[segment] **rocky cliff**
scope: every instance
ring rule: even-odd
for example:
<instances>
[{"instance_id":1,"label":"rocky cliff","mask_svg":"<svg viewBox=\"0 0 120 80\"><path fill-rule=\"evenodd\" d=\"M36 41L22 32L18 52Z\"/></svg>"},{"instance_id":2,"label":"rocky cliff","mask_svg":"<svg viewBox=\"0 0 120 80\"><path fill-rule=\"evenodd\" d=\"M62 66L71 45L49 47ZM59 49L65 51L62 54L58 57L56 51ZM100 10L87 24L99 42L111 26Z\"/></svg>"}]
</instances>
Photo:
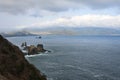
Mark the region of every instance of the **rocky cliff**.
<instances>
[{"instance_id":1,"label":"rocky cliff","mask_svg":"<svg viewBox=\"0 0 120 80\"><path fill-rule=\"evenodd\" d=\"M11 43L7 40L5 39L0 35L0 80L46 80L46 77L40 73L40 71L38 70L31 64L25 59L23 54L19 48Z\"/></svg>"}]
</instances>

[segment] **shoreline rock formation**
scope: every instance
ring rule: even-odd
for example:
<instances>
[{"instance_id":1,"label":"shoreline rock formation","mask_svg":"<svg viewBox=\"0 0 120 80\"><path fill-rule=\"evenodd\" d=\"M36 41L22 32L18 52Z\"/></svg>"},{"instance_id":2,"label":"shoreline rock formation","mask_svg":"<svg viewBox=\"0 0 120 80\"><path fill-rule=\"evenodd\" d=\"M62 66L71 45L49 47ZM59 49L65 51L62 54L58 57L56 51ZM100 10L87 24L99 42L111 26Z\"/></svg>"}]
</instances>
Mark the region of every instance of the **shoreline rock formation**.
<instances>
[{"instance_id":1,"label":"shoreline rock formation","mask_svg":"<svg viewBox=\"0 0 120 80\"><path fill-rule=\"evenodd\" d=\"M26 42L22 43L21 47L24 48L22 49L28 52L23 54L27 55L31 55L38 54L41 52L43 53L47 51L47 52L51 52L51 51L44 49L43 44L37 44L37 46L32 45L28 46L27 47L27 43Z\"/></svg>"},{"instance_id":2,"label":"shoreline rock formation","mask_svg":"<svg viewBox=\"0 0 120 80\"><path fill-rule=\"evenodd\" d=\"M24 55L20 49L16 46L11 43L7 40L5 39L0 35L0 80L47 80L45 75L42 75L41 72L37 69L25 59Z\"/></svg>"}]
</instances>

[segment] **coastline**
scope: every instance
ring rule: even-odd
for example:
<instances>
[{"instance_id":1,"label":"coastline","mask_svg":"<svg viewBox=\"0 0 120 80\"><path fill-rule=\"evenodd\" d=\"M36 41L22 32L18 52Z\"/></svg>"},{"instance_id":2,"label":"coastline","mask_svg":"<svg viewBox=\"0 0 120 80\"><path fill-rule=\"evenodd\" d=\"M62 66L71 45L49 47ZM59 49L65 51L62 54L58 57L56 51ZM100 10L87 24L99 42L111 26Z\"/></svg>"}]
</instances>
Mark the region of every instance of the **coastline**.
<instances>
[{"instance_id":1,"label":"coastline","mask_svg":"<svg viewBox=\"0 0 120 80\"><path fill-rule=\"evenodd\" d=\"M0 77L1 75L0 79L5 80L47 80L45 75L44 75L33 65L28 62L25 58L25 57L22 52L18 47L14 45L6 39L4 38L0 35L0 66L1 64L0 69Z\"/></svg>"}]
</instances>

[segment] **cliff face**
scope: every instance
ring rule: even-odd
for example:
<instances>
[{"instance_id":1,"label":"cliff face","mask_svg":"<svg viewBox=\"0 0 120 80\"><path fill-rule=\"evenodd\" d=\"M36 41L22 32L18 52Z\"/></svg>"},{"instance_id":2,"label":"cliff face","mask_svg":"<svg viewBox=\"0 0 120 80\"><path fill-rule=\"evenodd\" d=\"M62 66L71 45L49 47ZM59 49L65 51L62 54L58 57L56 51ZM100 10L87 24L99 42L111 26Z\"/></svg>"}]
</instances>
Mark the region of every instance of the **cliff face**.
<instances>
[{"instance_id":1,"label":"cliff face","mask_svg":"<svg viewBox=\"0 0 120 80\"><path fill-rule=\"evenodd\" d=\"M40 71L35 68L31 63L30 65L26 59L25 59L23 54L19 48L11 43L7 40L5 39L0 35L0 80L46 80L46 77L45 76L40 74Z\"/></svg>"}]
</instances>

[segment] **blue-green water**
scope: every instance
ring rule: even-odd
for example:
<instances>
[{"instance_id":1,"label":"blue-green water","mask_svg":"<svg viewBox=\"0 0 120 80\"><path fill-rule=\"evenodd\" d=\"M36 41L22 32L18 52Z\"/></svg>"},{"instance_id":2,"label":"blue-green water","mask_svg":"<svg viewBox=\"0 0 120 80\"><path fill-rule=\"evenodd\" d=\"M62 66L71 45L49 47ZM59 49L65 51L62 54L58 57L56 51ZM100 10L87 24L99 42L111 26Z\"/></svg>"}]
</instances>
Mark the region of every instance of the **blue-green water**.
<instances>
[{"instance_id":1,"label":"blue-green water","mask_svg":"<svg viewBox=\"0 0 120 80\"><path fill-rule=\"evenodd\" d=\"M21 45L21 43L26 41L29 44L33 44L35 45L39 43L43 43L45 48L52 51L51 53L47 53L31 57L27 57L28 61L33 64L39 69L47 76L48 80L120 80L120 37L114 36L90 36L92 37L88 36L42 36L42 39L36 39L36 38L32 36L30 37L14 37L8 38L11 42L19 46Z\"/></svg>"}]
</instances>

